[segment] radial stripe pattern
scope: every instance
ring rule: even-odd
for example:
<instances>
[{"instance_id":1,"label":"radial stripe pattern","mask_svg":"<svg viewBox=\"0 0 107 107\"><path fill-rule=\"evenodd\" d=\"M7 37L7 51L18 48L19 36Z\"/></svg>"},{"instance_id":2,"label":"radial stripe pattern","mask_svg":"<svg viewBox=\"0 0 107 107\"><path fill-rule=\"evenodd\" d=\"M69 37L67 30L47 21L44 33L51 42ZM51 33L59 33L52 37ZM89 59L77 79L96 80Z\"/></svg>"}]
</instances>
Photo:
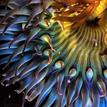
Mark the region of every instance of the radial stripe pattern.
<instances>
[{"instance_id":1,"label":"radial stripe pattern","mask_svg":"<svg viewBox=\"0 0 107 107\"><path fill-rule=\"evenodd\" d=\"M1 82L2 85L7 87L18 82L20 85L19 89L14 90L18 93L25 92L25 99L31 102L35 99L35 107L107 107L107 96L106 92L107 88L107 8L107 0L22 0L1 0L0 3L0 66L3 72Z\"/></svg>"}]
</instances>

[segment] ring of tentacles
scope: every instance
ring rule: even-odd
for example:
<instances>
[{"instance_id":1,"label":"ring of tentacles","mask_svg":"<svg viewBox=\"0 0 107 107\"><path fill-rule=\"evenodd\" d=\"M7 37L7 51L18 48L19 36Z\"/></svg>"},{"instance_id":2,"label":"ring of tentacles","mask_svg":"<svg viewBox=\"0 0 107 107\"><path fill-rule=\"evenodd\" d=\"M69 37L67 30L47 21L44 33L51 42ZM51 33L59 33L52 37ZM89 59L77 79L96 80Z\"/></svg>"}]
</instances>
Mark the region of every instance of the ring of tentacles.
<instances>
[{"instance_id":1,"label":"ring of tentacles","mask_svg":"<svg viewBox=\"0 0 107 107\"><path fill-rule=\"evenodd\" d=\"M107 88L107 0L0 0L0 64L3 71L1 83L2 85L7 86L19 82L21 87L17 90L14 90L18 93L25 92L25 98L29 101L36 99L35 107L94 107L107 107L107 96L106 92Z\"/></svg>"}]
</instances>

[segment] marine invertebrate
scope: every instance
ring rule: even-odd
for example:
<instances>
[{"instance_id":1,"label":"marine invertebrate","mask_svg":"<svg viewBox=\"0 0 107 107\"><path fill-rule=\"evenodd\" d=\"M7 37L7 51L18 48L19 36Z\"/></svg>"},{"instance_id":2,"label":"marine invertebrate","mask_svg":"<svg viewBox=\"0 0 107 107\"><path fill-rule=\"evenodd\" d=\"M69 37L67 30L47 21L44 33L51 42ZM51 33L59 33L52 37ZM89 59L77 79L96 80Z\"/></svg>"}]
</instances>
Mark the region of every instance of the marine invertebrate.
<instances>
[{"instance_id":1,"label":"marine invertebrate","mask_svg":"<svg viewBox=\"0 0 107 107\"><path fill-rule=\"evenodd\" d=\"M23 0L23 2L20 0L7 0L6 3L0 3L4 5L1 9L0 18L0 34L1 32L0 41L1 42L0 49L0 56L3 57L0 61L0 65L4 65L2 70L6 71L3 75L4 78L2 79L1 83L6 86L20 81L21 86L20 89L16 90L18 93L25 92L25 97L28 101L32 101L33 99L37 98L35 106L36 107L42 106L47 107L53 106L58 107L92 107L90 106L96 107L100 106L102 107L107 105L106 94L107 67L107 56L105 51L107 47L107 43L106 39L107 33L107 1L105 0L42 0ZM44 100L45 100L45 104L42 104Z\"/></svg>"}]
</instances>

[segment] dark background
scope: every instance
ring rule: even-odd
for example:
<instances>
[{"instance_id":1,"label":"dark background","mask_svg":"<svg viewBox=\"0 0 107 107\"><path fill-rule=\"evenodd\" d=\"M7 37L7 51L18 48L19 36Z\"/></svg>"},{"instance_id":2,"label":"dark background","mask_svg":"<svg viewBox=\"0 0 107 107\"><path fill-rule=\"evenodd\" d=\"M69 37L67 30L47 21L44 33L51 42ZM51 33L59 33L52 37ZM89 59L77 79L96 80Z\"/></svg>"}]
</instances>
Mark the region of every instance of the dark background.
<instances>
[{"instance_id":1,"label":"dark background","mask_svg":"<svg viewBox=\"0 0 107 107\"><path fill-rule=\"evenodd\" d=\"M0 107L34 107L36 101L35 100L31 102L28 102L28 101L24 99L24 93L18 94L13 90L20 88L18 87L20 87L19 83L14 84L16 85L11 85L7 87L1 85L1 82L0 84ZM3 71L1 70L2 66L0 66L0 83L2 79L2 77Z\"/></svg>"},{"instance_id":2,"label":"dark background","mask_svg":"<svg viewBox=\"0 0 107 107\"><path fill-rule=\"evenodd\" d=\"M14 89L18 86L16 85L7 87L3 87L5 86L0 85L0 107L34 107L35 101L31 102L29 102L25 100L24 99L24 94L22 93L18 95L15 91L14 93ZM25 102L24 104L22 103Z\"/></svg>"},{"instance_id":3,"label":"dark background","mask_svg":"<svg viewBox=\"0 0 107 107\"><path fill-rule=\"evenodd\" d=\"M22 96L24 95L20 94L19 96L16 92L13 92L14 86L11 86L7 87L7 88L0 85L0 107L21 107L22 103Z\"/></svg>"}]
</instances>

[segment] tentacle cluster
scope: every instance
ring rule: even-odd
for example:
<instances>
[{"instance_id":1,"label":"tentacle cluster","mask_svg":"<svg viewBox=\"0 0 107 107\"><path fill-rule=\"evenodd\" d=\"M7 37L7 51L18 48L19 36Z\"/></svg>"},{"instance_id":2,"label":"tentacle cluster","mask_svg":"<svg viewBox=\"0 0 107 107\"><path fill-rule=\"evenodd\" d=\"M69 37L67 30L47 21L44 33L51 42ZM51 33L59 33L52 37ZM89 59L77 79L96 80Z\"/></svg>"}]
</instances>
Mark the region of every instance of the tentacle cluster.
<instances>
[{"instance_id":1,"label":"tentacle cluster","mask_svg":"<svg viewBox=\"0 0 107 107\"><path fill-rule=\"evenodd\" d=\"M0 2L0 58L1 56L0 63L4 72L2 76L1 84L7 86L19 82L21 85L19 89L14 91L18 93L25 92L25 98L29 101L33 101L36 97L36 102L35 107L52 107L50 106L59 107L107 107L107 96L106 92L107 88L107 51L107 9L106 11L107 4L107 0L95 0L95 2L92 0L29 0L5 0L5 2L2 0ZM63 29L61 28L63 24Z\"/></svg>"}]
</instances>

